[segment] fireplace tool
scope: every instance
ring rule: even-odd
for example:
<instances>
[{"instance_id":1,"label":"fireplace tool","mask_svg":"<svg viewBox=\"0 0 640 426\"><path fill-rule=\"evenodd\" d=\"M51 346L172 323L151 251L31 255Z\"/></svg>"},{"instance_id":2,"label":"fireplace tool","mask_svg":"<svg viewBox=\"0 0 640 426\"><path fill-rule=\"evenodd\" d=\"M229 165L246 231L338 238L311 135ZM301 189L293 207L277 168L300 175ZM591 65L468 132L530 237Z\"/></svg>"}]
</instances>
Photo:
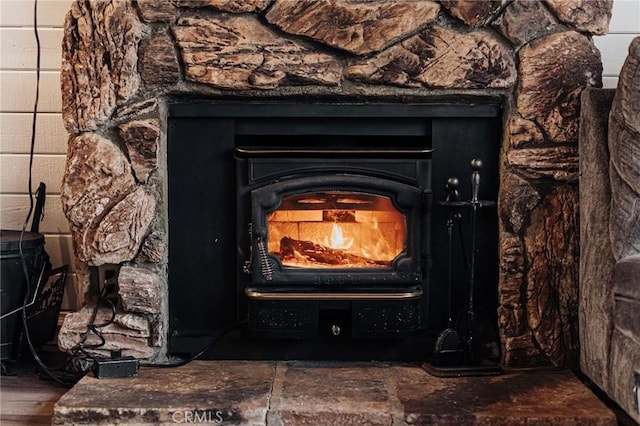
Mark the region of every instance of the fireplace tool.
<instances>
[{"instance_id":1,"label":"fireplace tool","mask_svg":"<svg viewBox=\"0 0 640 426\"><path fill-rule=\"evenodd\" d=\"M440 333L435 343L431 361L433 365L444 366L460 365L463 361L464 350L462 337L454 327L452 311L453 264L452 259L453 232L454 220L458 223L458 229L461 230L460 225L461 215L455 205L459 200L459 194L458 190L459 182L456 177L450 177L445 184L446 199L441 204L447 206L448 210L448 216L446 221L448 242L448 262L447 285L447 328Z\"/></svg>"},{"instance_id":2,"label":"fireplace tool","mask_svg":"<svg viewBox=\"0 0 640 426\"><path fill-rule=\"evenodd\" d=\"M447 362L443 361L443 350L439 350L438 345L443 346L445 342L454 342L450 332L451 324L438 338L431 363L424 364L425 369L433 375L441 377L480 376L491 375L497 375L503 372L498 365L480 357L476 352L477 342L475 342L475 331L478 330L477 315L474 303L475 280L476 232L477 212L479 208L494 206L496 202L483 200L479 200L480 172L483 160L476 158L471 161L471 197L470 201L462 202L457 200L457 191L452 184L456 182L451 179L447 182L447 199L441 204L449 208L451 218L455 217L454 208L467 208L471 211L469 230L471 243L468 270L468 280L467 310L461 321L458 329L462 328L462 332L456 331L457 336L461 336L462 356L456 354ZM453 220L447 222L449 242L451 246ZM449 293L451 290L451 269L449 273ZM451 267L451 248L449 248L449 267Z\"/></svg>"},{"instance_id":3,"label":"fireplace tool","mask_svg":"<svg viewBox=\"0 0 640 426\"><path fill-rule=\"evenodd\" d=\"M496 205L494 201L479 200L480 174L480 170L482 167L482 159L474 158L471 162L471 199L467 205L471 210L470 227L470 249L469 268L468 272L469 278L468 288L467 311L464 323L465 330L463 334L465 342L465 363L469 366L466 375L494 375L501 374L501 369L497 364L493 363L482 357L475 351L480 342L475 342L476 336L476 332L479 328L478 317L474 303L475 279L476 235L477 213L479 208L492 206Z\"/></svg>"},{"instance_id":4,"label":"fireplace tool","mask_svg":"<svg viewBox=\"0 0 640 426\"><path fill-rule=\"evenodd\" d=\"M474 351L474 330L476 323L474 301L475 273L475 262L477 211L480 204L478 197L480 181L480 170L483 162L479 159L473 159L471 162L471 195L470 206L471 210L470 229L471 246L470 250L469 275L467 308L468 308L466 321L467 321L465 344L467 352L467 360L470 364L474 364L478 361Z\"/></svg>"}]
</instances>

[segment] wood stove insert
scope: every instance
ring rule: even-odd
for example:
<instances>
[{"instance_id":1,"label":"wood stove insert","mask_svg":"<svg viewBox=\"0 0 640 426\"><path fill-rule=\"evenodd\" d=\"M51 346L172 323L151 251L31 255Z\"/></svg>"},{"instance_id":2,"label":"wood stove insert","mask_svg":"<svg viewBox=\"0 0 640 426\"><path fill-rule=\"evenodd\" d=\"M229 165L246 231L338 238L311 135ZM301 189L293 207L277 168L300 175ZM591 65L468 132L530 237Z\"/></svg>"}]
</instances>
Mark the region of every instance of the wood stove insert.
<instances>
[{"instance_id":1,"label":"wood stove insert","mask_svg":"<svg viewBox=\"0 0 640 426\"><path fill-rule=\"evenodd\" d=\"M487 197L497 194L497 149L500 137L500 109L497 105L459 104L351 104L177 103L169 106L168 135L170 352L183 355L197 352L211 337L248 318L248 326L225 338L209 355L214 358L425 359L432 349L432 342L444 321L444 299L443 229L432 229L444 216L431 201L443 191L432 187L432 181L443 183L451 173L466 173L468 159L481 156L493 170L484 179ZM496 267L495 236L488 238L482 254ZM483 273L490 283L481 291L491 293L497 285L496 271ZM496 229L490 218L482 229L487 233ZM487 300L496 305L495 294Z\"/></svg>"},{"instance_id":2,"label":"wood stove insert","mask_svg":"<svg viewBox=\"0 0 640 426\"><path fill-rule=\"evenodd\" d=\"M250 231L249 267L244 269L251 278L251 285L244 288L249 300L249 329L261 336L305 338L327 330L336 337L346 331L353 337L395 336L418 328L420 315L419 300L422 296L422 287L427 285L428 271L422 271L428 263L428 218L431 201L430 178L430 142L422 142L426 148L380 149L354 148L350 137L341 142L341 147L333 147L329 137L329 148L290 145L286 148L237 148L238 160L238 195L250 195L251 221L239 223ZM336 315L324 315L326 310L339 311ZM238 211L243 212L246 206L241 200ZM320 316L327 320L319 324Z\"/></svg>"}]
</instances>

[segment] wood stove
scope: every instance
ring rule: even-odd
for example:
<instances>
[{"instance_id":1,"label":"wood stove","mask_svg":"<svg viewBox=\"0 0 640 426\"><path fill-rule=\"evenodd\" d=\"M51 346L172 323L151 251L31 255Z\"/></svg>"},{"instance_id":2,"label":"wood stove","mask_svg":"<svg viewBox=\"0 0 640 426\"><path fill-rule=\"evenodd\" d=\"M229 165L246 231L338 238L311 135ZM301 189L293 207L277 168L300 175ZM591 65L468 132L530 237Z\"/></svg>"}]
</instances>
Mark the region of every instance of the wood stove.
<instances>
[{"instance_id":1,"label":"wood stove","mask_svg":"<svg viewBox=\"0 0 640 426\"><path fill-rule=\"evenodd\" d=\"M239 213L250 211L250 219L239 222L241 236L244 226L250 237L246 272L252 284L244 287L249 301L249 327L253 332L279 337L304 337L325 331L337 336L346 330L353 337L393 336L418 329L422 288L428 285L428 219L431 201L430 176L430 142L425 135L416 135L424 146L391 148L357 147L359 139L373 139L373 135L346 137L338 147L329 137L329 146L308 147L309 141L300 135L298 144L280 148L242 147L235 149L238 155ZM246 204L246 194L250 200L250 209ZM246 253L242 244L238 251ZM367 127L367 122L356 125ZM359 133L368 134L366 128Z\"/></svg>"},{"instance_id":2,"label":"wood stove","mask_svg":"<svg viewBox=\"0 0 640 426\"><path fill-rule=\"evenodd\" d=\"M444 320L444 212L437 208L433 197L442 198L443 188L433 187L432 182L443 184L452 173L467 173L468 160L481 155L490 168L484 180L485 198L497 196L498 147L500 143L500 107L491 104L249 103L176 103L169 105L168 153L170 354L193 354L211 337L246 320L247 326L226 337L209 355L220 358L425 359ZM484 218L481 256L486 280L483 299L493 308L497 303L497 236L495 216ZM455 264L463 271L462 259Z\"/></svg>"}]
</instances>

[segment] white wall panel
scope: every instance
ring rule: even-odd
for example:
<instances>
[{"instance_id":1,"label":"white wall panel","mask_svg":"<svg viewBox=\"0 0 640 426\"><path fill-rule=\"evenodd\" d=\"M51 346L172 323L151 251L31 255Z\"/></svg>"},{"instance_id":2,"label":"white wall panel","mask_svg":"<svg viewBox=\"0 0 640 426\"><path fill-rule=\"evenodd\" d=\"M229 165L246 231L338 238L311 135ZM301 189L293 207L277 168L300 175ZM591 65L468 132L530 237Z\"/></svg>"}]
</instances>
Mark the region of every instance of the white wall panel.
<instances>
[{"instance_id":1,"label":"white wall panel","mask_svg":"<svg viewBox=\"0 0 640 426\"><path fill-rule=\"evenodd\" d=\"M25 0L0 0L0 226L4 229L21 229L29 208L28 185L29 153L31 141L32 114L35 100L36 82L36 41L33 26L34 20L33 16L35 1ZM47 184L47 201L45 207L45 216L40 225L40 232L45 233L45 249L49 255L53 266L69 265L70 272L67 278L62 309L75 310L81 308L84 290L76 284L75 264L68 224L63 214L59 195L66 154L68 135L62 124L60 84L61 48L64 20L72 0L37 0L38 34L40 40L41 66L40 95L36 125L35 152L32 182L32 190L36 190L41 180ZM32 217L27 225L27 229L31 228Z\"/></svg>"},{"instance_id":2,"label":"white wall panel","mask_svg":"<svg viewBox=\"0 0 640 426\"><path fill-rule=\"evenodd\" d=\"M25 154L9 154L0 156L0 193L5 194L28 194L29 155ZM47 192L51 194L59 194L66 160L66 156L62 155L49 154L34 156L33 163L32 180L33 192L37 189L39 182L44 182L47 187Z\"/></svg>"},{"instance_id":3,"label":"white wall panel","mask_svg":"<svg viewBox=\"0 0 640 426\"><path fill-rule=\"evenodd\" d=\"M33 27L34 19L34 0L0 0L0 26L4 27L11 26L26 26ZM64 23L64 19L70 8L72 0L38 0L37 7L37 19L39 27L52 26L62 27Z\"/></svg>"},{"instance_id":4,"label":"white wall panel","mask_svg":"<svg viewBox=\"0 0 640 426\"><path fill-rule=\"evenodd\" d=\"M640 0L614 0L613 4L612 15L609 28L609 33L631 33L640 34Z\"/></svg>"},{"instance_id":5,"label":"white wall panel","mask_svg":"<svg viewBox=\"0 0 640 426\"><path fill-rule=\"evenodd\" d=\"M603 88L617 88L618 76L628 52L628 48L633 38L640 35L640 0L613 0L612 18L610 22L608 35L600 36L595 36L593 39L596 46L601 52L603 67Z\"/></svg>"},{"instance_id":6,"label":"white wall panel","mask_svg":"<svg viewBox=\"0 0 640 426\"><path fill-rule=\"evenodd\" d=\"M33 110L35 100L36 86L36 71L10 71L0 70L0 87L2 91L0 98L0 112L29 112ZM57 71L46 71L41 72L38 109L39 112L60 112L62 108L60 81L60 73Z\"/></svg>"},{"instance_id":7,"label":"white wall panel","mask_svg":"<svg viewBox=\"0 0 640 426\"><path fill-rule=\"evenodd\" d=\"M2 54L2 60L1 65L4 70L16 69L23 70L35 70L37 63L37 44L33 28L0 28L0 47ZM60 28L42 28L38 30L40 42L40 64L41 70L59 70L61 66L61 43L64 31Z\"/></svg>"},{"instance_id":8,"label":"white wall panel","mask_svg":"<svg viewBox=\"0 0 640 426\"><path fill-rule=\"evenodd\" d=\"M0 154L22 153L27 155L30 151L33 113L0 113ZM69 135L64 127L61 115L60 113L38 113L36 121L36 131L34 149L35 154L66 154Z\"/></svg>"},{"instance_id":9,"label":"white wall panel","mask_svg":"<svg viewBox=\"0 0 640 426\"><path fill-rule=\"evenodd\" d=\"M618 78L617 76L615 77L603 77L603 88L612 89L616 89L617 87L618 82Z\"/></svg>"},{"instance_id":10,"label":"white wall panel","mask_svg":"<svg viewBox=\"0 0 640 426\"><path fill-rule=\"evenodd\" d=\"M30 202L28 194L20 194L14 195L0 194L0 229L21 229L22 222L24 222L30 206ZM67 220L63 213L60 196L49 194L49 188L47 187L45 203L44 217L41 221L39 227L40 232L52 234L69 234L69 225ZM31 229L30 228L34 218L30 218L27 229ZM36 185L34 185L34 196L33 201L35 205L35 195Z\"/></svg>"},{"instance_id":11,"label":"white wall panel","mask_svg":"<svg viewBox=\"0 0 640 426\"><path fill-rule=\"evenodd\" d=\"M603 76L613 76L617 77L628 54L629 45L636 35L632 34L609 34L604 36L594 37L594 42L596 46L600 51L603 65Z\"/></svg>"}]
</instances>

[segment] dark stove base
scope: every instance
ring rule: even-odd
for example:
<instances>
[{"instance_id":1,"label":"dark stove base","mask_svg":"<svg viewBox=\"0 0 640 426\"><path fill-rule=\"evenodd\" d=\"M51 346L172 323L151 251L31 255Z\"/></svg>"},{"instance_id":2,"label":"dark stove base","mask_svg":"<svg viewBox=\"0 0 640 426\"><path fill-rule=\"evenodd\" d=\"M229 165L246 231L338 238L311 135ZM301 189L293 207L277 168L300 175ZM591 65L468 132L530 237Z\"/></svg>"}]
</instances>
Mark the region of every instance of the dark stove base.
<instances>
[{"instance_id":1,"label":"dark stove base","mask_svg":"<svg viewBox=\"0 0 640 426\"><path fill-rule=\"evenodd\" d=\"M423 362L430 357L437 333L418 333L400 338L376 339L348 339L344 337L331 335L327 333L304 339L280 339L255 337L245 325L227 334L218 343L199 358L205 360L322 360L345 361L392 361ZM209 344L214 337L176 337L175 340L186 353L174 353L170 355L187 358L198 352Z\"/></svg>"},{"instance_id":2,"label":"dark stove base","mask_svg":"<svg viewBox=\"0 0 640 426\"><path fill-rule=\"evenodd\" d=\"M301 299L287 299L293 293L269 293L275 299L249 299L249 329L255 337L284 338L299 338L304 339L325 334L336 339L358 339L400 338L408 336L420 327L420 301L421 289L414 290L418 296L391 300L391 295L381 292L359 293L363 297L369 294L380 298L358 300L351 297L359 297L357 293L349 293L347 297L341 299L341 293L305 293ZM314 300L314 296L319 297L329 295L334 297ZM405 288L400 294L412 294Z\"/></svg>"}]
</instances>

